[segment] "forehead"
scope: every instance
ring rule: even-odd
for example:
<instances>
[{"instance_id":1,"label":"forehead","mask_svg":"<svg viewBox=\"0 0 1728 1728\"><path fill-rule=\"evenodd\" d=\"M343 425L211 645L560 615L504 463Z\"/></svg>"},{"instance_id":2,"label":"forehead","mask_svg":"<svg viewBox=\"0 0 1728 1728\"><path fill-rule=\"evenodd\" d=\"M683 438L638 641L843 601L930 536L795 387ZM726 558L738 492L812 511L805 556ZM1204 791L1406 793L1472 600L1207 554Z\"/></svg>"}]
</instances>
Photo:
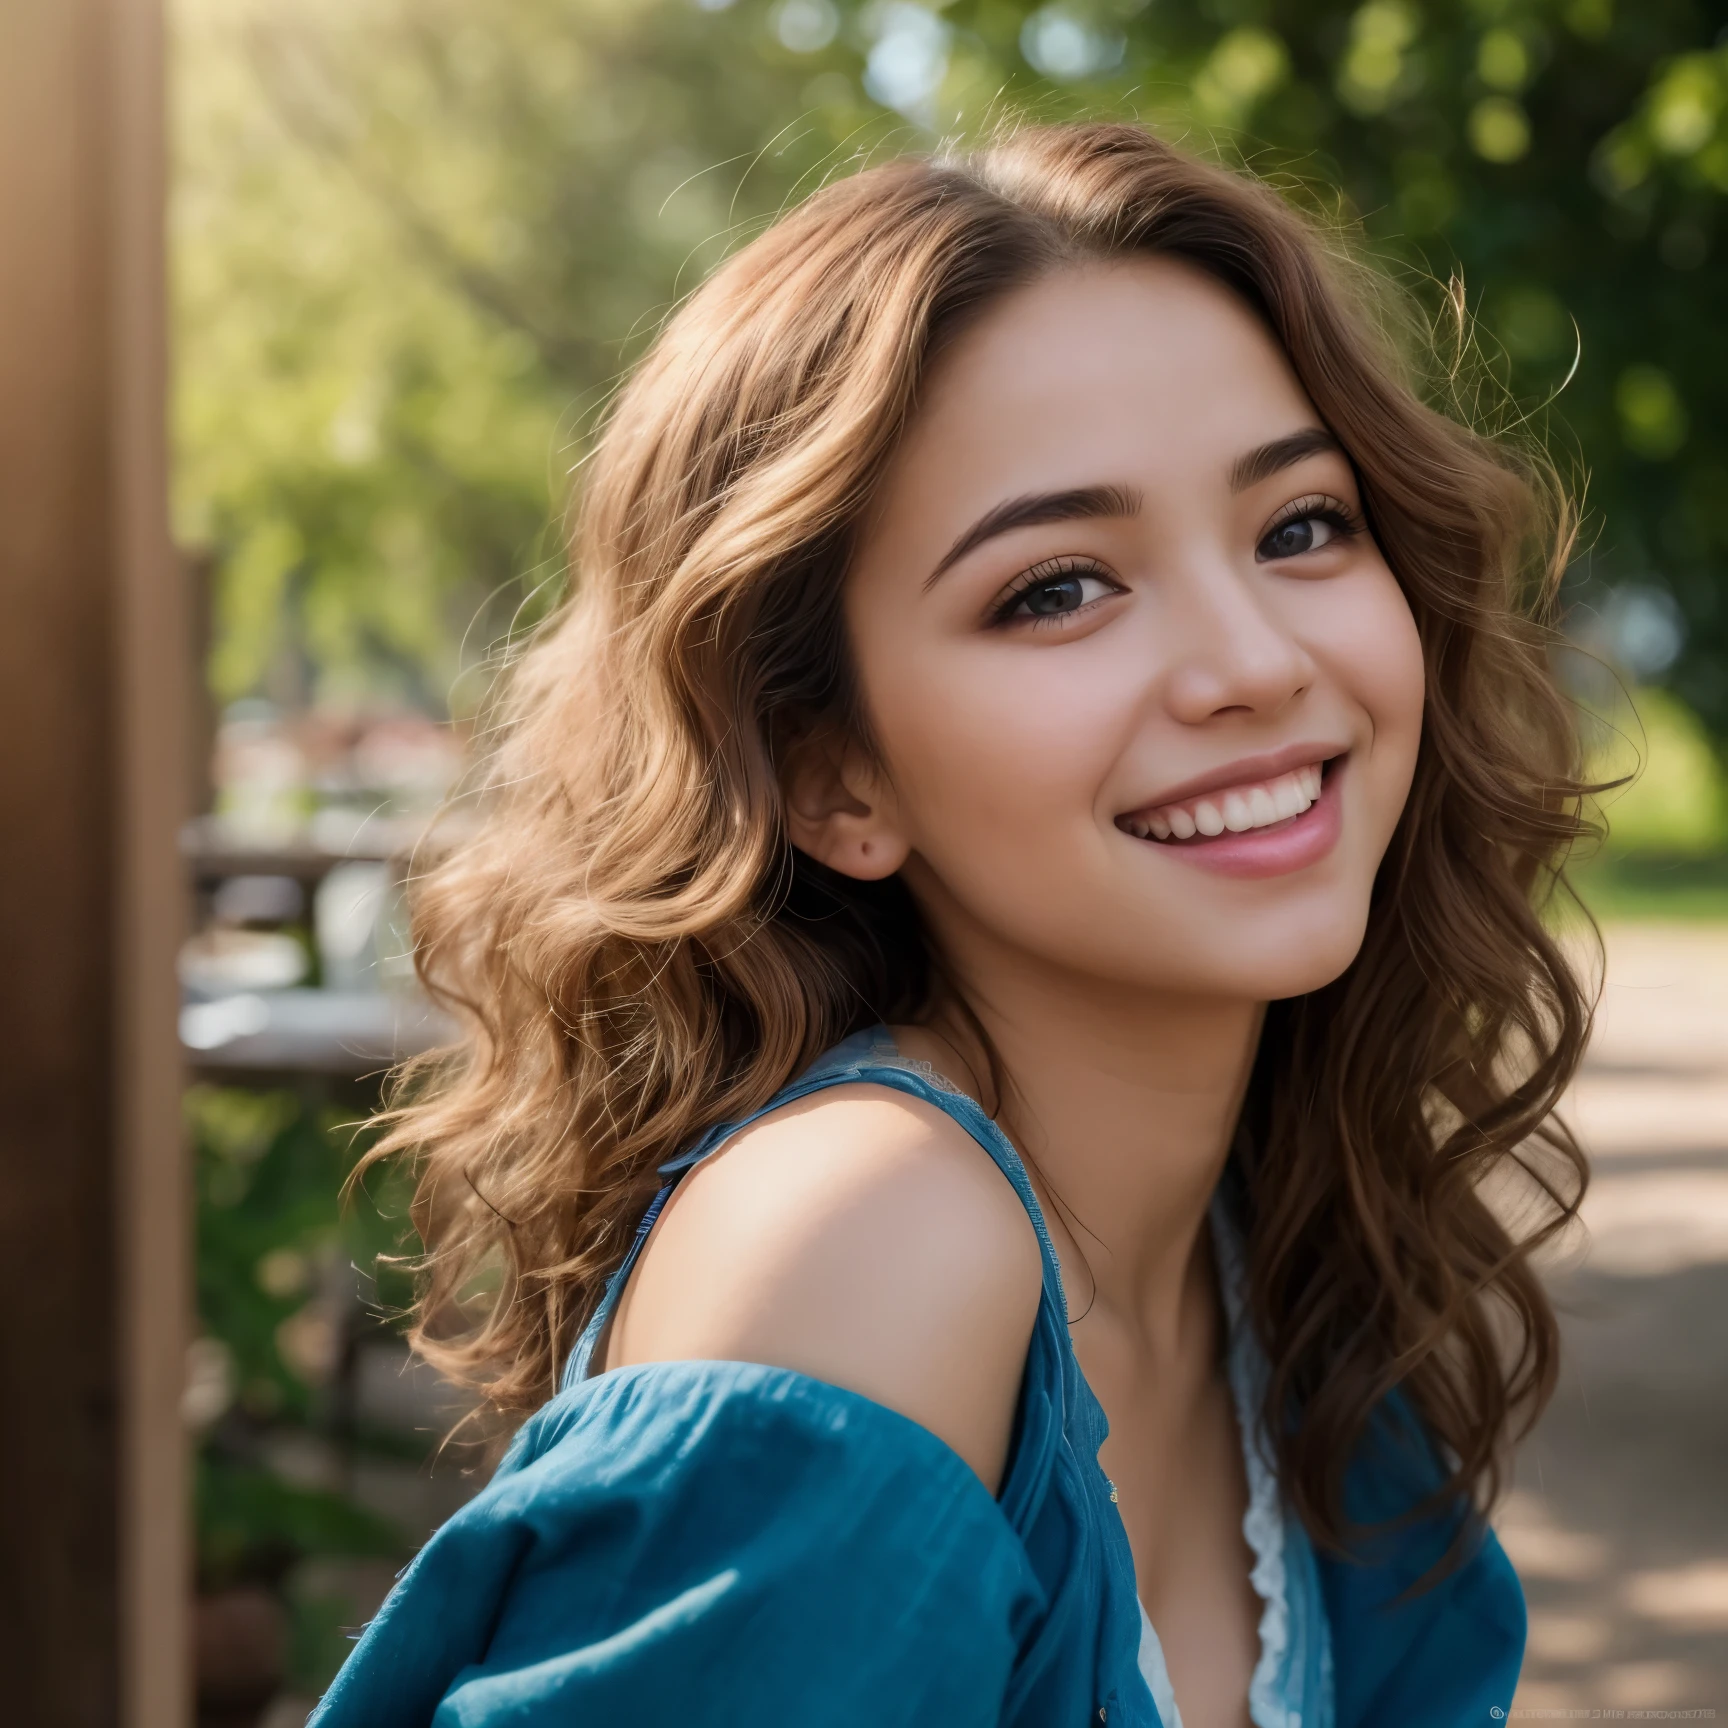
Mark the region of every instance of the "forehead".
<instances>
[{"instance_id":1,"label":"forehead","mask_svg":"<svg viewBox=\"0 0 1728 1728\"><path fill-rule=\"evenodd\" d=\"M993 498L1023 490L1129 479L1144 485L1190 486L1202 469L1223 473L1242 450L1317 419L1274 336L1242 301L1199 269L1173 258L1149 257L1065 267L1003 298L938 357L925 381L919 406L888 477L888 494L982 488Z\"/></svg>"}]
</instances>

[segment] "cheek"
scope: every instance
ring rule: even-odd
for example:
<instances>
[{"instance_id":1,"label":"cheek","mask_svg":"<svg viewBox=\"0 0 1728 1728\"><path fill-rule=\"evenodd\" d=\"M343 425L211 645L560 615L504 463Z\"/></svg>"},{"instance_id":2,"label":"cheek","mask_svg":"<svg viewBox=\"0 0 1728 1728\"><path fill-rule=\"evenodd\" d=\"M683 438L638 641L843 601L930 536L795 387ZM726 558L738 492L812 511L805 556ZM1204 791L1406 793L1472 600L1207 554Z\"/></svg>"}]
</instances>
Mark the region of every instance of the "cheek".
<instances>
[{"instance_id":1,"label":"cheek","mask_svg":"<svg viewBox=\"0 0 1728 1728\"><path fill-rule=\"evenodd\" d=\"M1401 590L1394 589L1388 603L1385 627L1379 634L1380 652L1375 656L1369 676L1368 703L1379 725L1409 740L1412 753L1420 730L1425 703L1426 668L1418 627Z\"/></svg>"},{"instance_id":2,"label":"cheek","mask_svg":"<svg viewBox=\"0 0 1728 1728\"><path fill-rule=\"evenodd\" d=\"M1085 643L1065 651L1016 653L982 642L940 652L907 643L901 653L882 656L879 675L865 681L871 719L888 760L913 844L928 855L948 851L953 843L988 853L992 839L1010 840L1022 858L1091 825L1096 794L1120 748L1123 704L1101 656L1087 656Z\"/></svg>"},{"instance_id":3,"label":"cheek","mask_svg":"<svg viewBox=\"0 0 1728 1728\"><path fill-rule=\"evenodd\" d=\"M1379 812L1379 825L1388 838L1407 794L1419 746L1425 700L1425 662L1419 633L1406 598L1388 570L1375 575L1334 634L1328 657L1340 682L1369 719L1372 737L1368 777L1385 809Z\"/></svg>"}]
</instances>

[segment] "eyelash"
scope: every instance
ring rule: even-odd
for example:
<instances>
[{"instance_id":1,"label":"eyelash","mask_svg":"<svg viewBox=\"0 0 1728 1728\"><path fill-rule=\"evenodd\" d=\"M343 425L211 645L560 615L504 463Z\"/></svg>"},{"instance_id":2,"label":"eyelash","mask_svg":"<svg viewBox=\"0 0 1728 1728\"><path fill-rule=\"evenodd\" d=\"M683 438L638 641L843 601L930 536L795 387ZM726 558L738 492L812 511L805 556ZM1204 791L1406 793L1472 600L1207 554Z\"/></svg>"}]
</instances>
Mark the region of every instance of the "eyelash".
<instances>
[{"instance_id":1,"label":"eyelash","mask_svg":"<svg viewBox=\"0 0 1728 1728\"><path fill-rule=\"evenodd\" d=\"M1015 619L1011 614L1026 593L1048 582L1073 575L1091 575L1115 584L1113 574L1095 560L1079 556L1063 555L1042 561L1018 575L992 609L989 620L992 626L1021 625L1061 628L1087 606L1069 612ZM1291 501L1277 512L1256 540L1256 547L1289 522L1311 519L1326 522L1342 538L1354 537L1365 530L1364 519L1341 500L1327 494L1312 494Z\"/></svg>"},{"instance_id":2,"label":"eyelash","mask_svg":"<svg viewBox=\"0 0 1728 1728\"><path fill-rule=\"evenodd\" d=\"M1061 627L1090 606L1083 606L1072 612L1013 618L1013 610L1026 593L1048 582L1071 576L1094 576L1120 588L1113 574L1097 561L1083 556L1063 555L1041 561L1017 576L991 610L988 622L994 627L1012 626Z\"/></svg>"},{"instance_id":3,"label":"eyelash","mask_svg":"<svg viewBox=\"0 0 1728 1728\"><path fill-rule=\"evenodd\" d=\"M1311 519L1325 522L1344 538L1354 537L1365 530L1363 517L1335 496L1323 494L1311 494L1292 501L1281 508L1263 530L1256 542L1257 549L1271 535L1291 522Z\"/></svg>"}]
</instances>

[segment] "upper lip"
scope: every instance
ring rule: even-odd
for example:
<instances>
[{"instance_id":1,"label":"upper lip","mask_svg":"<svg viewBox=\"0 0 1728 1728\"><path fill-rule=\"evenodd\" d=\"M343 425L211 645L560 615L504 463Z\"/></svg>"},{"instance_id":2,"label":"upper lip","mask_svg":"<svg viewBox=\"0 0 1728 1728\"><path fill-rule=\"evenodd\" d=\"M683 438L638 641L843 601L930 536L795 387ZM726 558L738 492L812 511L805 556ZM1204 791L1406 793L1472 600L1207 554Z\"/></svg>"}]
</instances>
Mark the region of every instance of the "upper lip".
<instances>
[{"instance_id":1,"label":"upper lip","mask_svg":"<svg viewBox=\"0 0 1728 1728\"><path fill-rule=\"evenodd\" d=\"M1186 801L1229 788L1273 779L1297 768L1326 761L1346 753L1348 745L1297 742L1275 750L1241 758L1194 776L1134 806L1122 814L1131 815Z\"/></svg>"}]
</instances>

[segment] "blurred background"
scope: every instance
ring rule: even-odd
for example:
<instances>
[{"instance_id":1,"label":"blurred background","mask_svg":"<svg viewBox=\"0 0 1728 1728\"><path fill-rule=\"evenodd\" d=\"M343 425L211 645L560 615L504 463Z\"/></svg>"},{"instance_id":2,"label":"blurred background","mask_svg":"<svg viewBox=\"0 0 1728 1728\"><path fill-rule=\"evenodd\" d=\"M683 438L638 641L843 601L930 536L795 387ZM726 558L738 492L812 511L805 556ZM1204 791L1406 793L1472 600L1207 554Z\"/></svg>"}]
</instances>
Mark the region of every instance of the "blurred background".
<instances>
[{"instance_id":1,"label":"blurred background","mask_svg":"<svg viewBox=\"0 0 1728 1728\"><path fill-rule=\"evenodd\" d=\"M1278 175L1312 206L1360 217L1371 249L1432 317L1459 274L1479 350L1481 415L1546 436L1588 497L1589 534L1567 584L1568 670L1604 770L1643 774L1612 806L1613 839L1579 877L1614 954L1612 1010L1580 1108L1602 1165L1593 1249L1556 1263L1576 1353L1503 1522L1534 1606L1524 1706L1728 1706L1728 1158L1728 813L1722 773L1728 694L1728 11L1681 0L1060 1L913 0L178 0L173 11L174 524L207 617L208 812L189 833L200 926L182 960L197 1185L196 1504L201 1720L298 1722L403 1558L484 1475L485 1453L435 1449L451 1415L435 1384L411 1372L387 1317L402 1293L375 1264L399 1231L400 1196L377 1184L342 1217L335 1200L380 1056L417 1032L398 887L403 849L457 774L491 659L560 593L559 517L597 411L675 300L790 201L858 164L977 129L1001 113L1136 115L1194 146Z\"/></svg>"},{"instance_id":2,"label":"blurred background","mask_svg":"<svg viewBox=\"0 0 1728 1728\"><path fill-rule=\"evenodd\" d=\"M412 846L462 771L492 666L562 591L561 524L596 415L676 300L786 205L839 173L1015 114L1135 116L1194 148L1274 175L1305 206L1360 221L1365 247L1437 322L1459 278L1476 353L1468 390L1483 423L1546 439L1587 501L1586 534L1564 590L1565 672L1598 768L1639 778L1604 802L1612 836L1576 872L1607 939L1605 1017L1572 1110L1598 1165L1583 1232L1549 1260L1571 1347L1563 1384L1498 1519L1533 1610L1520 1708L1549 1711L1728 1710L1728 305L1728 4L1699 0L765 0L169 0L166 31L172 546L190 610L190 816L179 837L189 934L178 956L196 1310L181 1415L196 1448L192 1527L197 1724L297 1728L399 1565L484 1478L492 1441L434 1381L411 1367L398 1336L404 1194L385 1177L339 1204L389 1060L439 1036L407 962L402 883Z\"/></svg>"}]
</instances>

